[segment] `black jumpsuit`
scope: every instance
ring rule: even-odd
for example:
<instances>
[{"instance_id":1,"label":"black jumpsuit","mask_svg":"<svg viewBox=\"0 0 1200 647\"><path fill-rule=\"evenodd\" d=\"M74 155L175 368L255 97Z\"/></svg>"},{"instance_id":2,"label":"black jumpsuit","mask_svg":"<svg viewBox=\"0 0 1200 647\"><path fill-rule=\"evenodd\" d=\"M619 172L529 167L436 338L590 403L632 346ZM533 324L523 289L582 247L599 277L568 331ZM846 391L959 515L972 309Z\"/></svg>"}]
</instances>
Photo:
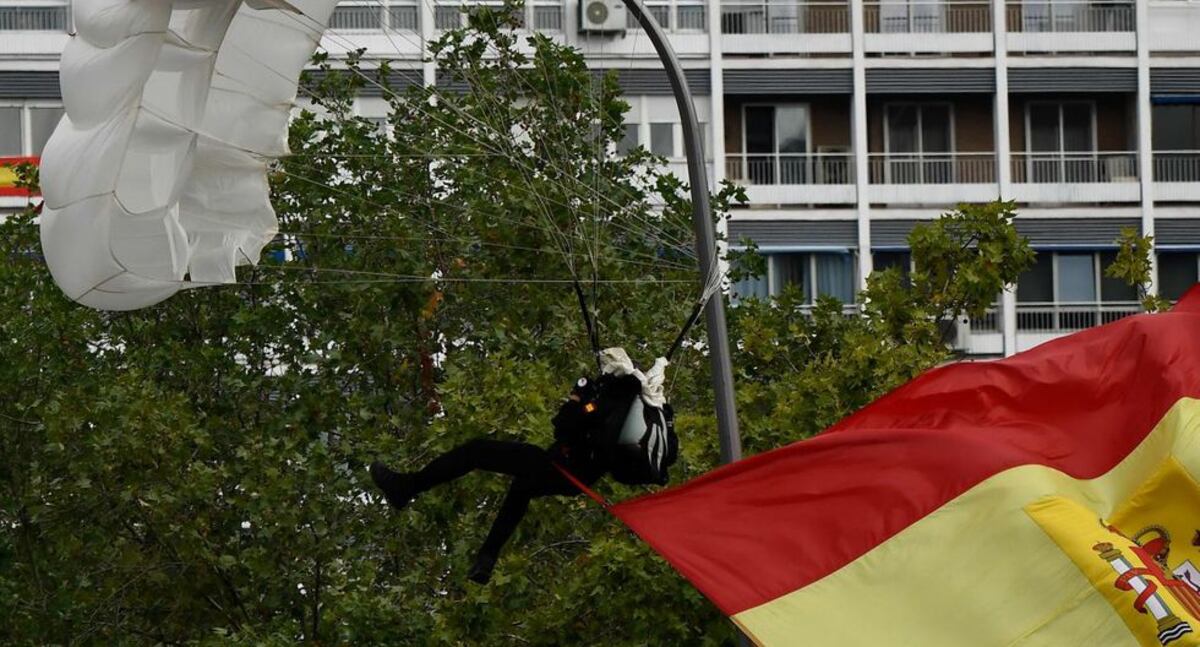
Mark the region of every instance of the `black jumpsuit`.
<instances>
[{"instance_id":1,"label":"black jumpsuit","mask_svg":"<svg viewBox=\"0 0 1200 647\"><path fill-rule=\"evenodd\" d=\"M416 494L456 479L476 469L510 475L514 477L498 514L478 555L494 562L526 512L532 499L552 495L571 496L582 494L581 490L564 477L554 464L560 464L581 482L590 486L604 474L605 470L594 456L589 440L592 424L583 402L569 398L552 420L556 441L546 449L524 442L479 439L468 442L438 457L414 475L413 487Z\"/></svg>"}]
</instances>

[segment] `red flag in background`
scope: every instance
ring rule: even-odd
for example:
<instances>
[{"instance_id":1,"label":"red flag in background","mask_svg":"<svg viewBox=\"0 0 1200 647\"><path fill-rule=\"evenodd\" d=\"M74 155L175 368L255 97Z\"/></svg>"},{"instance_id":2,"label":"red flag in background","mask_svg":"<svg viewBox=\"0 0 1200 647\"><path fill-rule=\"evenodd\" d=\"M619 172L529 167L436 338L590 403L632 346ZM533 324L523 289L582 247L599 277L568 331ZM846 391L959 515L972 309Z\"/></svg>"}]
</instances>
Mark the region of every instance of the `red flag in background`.
<instances>
[{"instance_id":1,"label":"red flag in background","mask_svg":"<svg viewBox=\"0 0 1200 647\"><path fill-rule=\"evenodd\" d=\"M1005 360L951 365L929 371L819 435L721 468L678 487L617 505L612 510L760 644L825 646L1126 645L1200 645L1200 546L1192 540L1200 529L1200 286L1169 313L1136 316L1065 337Z\"/></svg>"}]
</instances>

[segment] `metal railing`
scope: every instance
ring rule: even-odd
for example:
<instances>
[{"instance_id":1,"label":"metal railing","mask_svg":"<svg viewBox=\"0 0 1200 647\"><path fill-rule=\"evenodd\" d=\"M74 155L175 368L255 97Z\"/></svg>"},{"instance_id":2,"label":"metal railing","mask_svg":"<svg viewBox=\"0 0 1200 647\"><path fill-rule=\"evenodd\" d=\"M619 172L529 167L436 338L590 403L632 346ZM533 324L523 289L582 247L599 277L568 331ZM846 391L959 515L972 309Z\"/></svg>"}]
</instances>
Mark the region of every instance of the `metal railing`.
<instances>
[{"instance_id":1,"label":"metal railing","mask_svg":"<svg viewBox=\"0 0 1200 647\"><path fill-rule=\"evenodd\" d=\"M1075 303L1028 302L1017 304L1016 318L1018 331L1052 333L1069 332L1109 323L1142 312L1141 305L1135 302L1097 302Z\"/></svg>"},{"instance_id":2,"label":"metal railing","mask_svg":"<svg viewBox=\"0 0 1200 647\"><path fill-rule=\"evenodd\" d=\"M996 154L989 152L967 153L869 153L870 183L875 184L951 184L996 183Z\"/></svg>"},{"instance_id":3,"label":"metal railing","mask_svg":"<svg viewBox=\"0 0 1200 647\"><path fill-rule=\"evenodd\" d=\"M369 5L344 5L336 7L330 18L329 27L334 30L345 31L380 31L386 29L400 31L419 31L419 12L416 4L395 4L385 7L377 2Z\"/></svg>"},{"instance_id":4,"label":"metal railing","mask_svg":"<svg viewBox=\"0 0 1200 647\"><path fill-rule=\"evenodd\" d=\"M1153 155L1153 163L1154 181L1161 182L1200 182L1200 151L1155 151Z\"/></svg>"},{"instance_id":5,"label":"metal railing","mask_svg":"<svg viewBox=\"0 0 1200 647\"><path fill-rule=\"evenodd\" d=\"M1008 31L1013 32L1046 33L1051 32L1131 32L1136 30L1136 10L1134 0L1024 0L1015 2L1010 0L1006 8Z\"/></svg>"},{"instance_id":6,"label":"metal railing","mask_svg":"<svg viewBox=\"0 0 1200 647\"><path fill-rule=\"evenodd\" d=\"M389 7L389 28L393 30L402 31L410 31L415 32L419 31L419 13L417 5L408 5L396 6L394 5Z\"/></svg>"},{"instance_id":7,"label":"metal railing","mask_svg":"<svg viewBox=\"0 0 1200 647\"><path fill-rule=\"evenodd\" d=\"M980 317L971 317L969 320L969 328L972 333L989 333L1002 332L1001 314L999 308L988 308Z\"/></svg>"},{"instance_id":8,"label":"metal railing","mask_svg":"<svg viewBox=\"0 0 1200 647\"><path fill-rule=\"evenodd\" d=\"M563 31L563 9L561 5L534 5L533 12L534 29L541 31Z\"/></svg>"},{"instance_id":9,"label":"metal railing","mask_svg":"<svg viewBox=\"0 0 1200 647\"><path fill-rule=\"evenodd\" d=\"M905 2L877 0L868 0L864 4L864 25L866 33L989 33L992 29L990 2L983 0L912 0Z\"/></svg>"},{"instance_id":10,"label":"metal railing","mask_svg":"<svg viewBox=\"0 0 1200 647\"><path fill-rule=\"evenodd\" d=\"M675 29L681 31L703 31L707 30L707 6L698 4L679 4L676 8L676 24Z\"/></svg>"},{"instance_id":11,"label":"metal railing","mask_svg":"<svg viewBox=\"0 0 1200 647\"><path fill-rule=\"evenodd\" d=\"M51 31L66 32L68 28L69 14L69 9L65 2L60 6L30 6L0 7L0 31Z\"/></svg>"},{"instance_id":12,"label":"metal railing","mask_svg":"<svg viewBox=\"0 0 1200 647\"><path fill-rule=\"evenodd\" d=\"M707 5L694 2L680 3L673 5L661 3L647 3L646 6L649 12L664 30L677 32L696 31L707 31ZM632 13L627 13L627 29L640 29L640 26ZM674 15L672 18L672 9L674 9Z\"/></svg>"},{"instance_id":13,"label":"metal railing","mask_svg":"<svg viewBox=\"0 0 1200 647\"><path fill-rule=\"evenodd\" d=\"M802 184L807 185L845 185L854 183L853 154L841 153L790 154L785 153L767 154L726 154L726 177L732 181L758 185Z\"/></svg>"},{"instance_id":14,"label":"metal railing","mask_svg":"<svg viewBox=\"0 0 1200 647\"><path fill-rule=\"evenodd\" d=\"M1036 152L1036 153L1012 153L1012 181L1018 183L1109 183L1134 182L1138 180L1137 156L1136 152Z\"/></svg>"},{"instance_id":15,"label":"metal railing","mask_svg":"<svg viewBox=\"0 0 1200 647\"><path fill-rule=\"evenodd\" d=\"M848 33L850 25L848 2L842 1L777 0L722 0L721 31L726 34L831 34Z\"/></svg>"}]
</instances>

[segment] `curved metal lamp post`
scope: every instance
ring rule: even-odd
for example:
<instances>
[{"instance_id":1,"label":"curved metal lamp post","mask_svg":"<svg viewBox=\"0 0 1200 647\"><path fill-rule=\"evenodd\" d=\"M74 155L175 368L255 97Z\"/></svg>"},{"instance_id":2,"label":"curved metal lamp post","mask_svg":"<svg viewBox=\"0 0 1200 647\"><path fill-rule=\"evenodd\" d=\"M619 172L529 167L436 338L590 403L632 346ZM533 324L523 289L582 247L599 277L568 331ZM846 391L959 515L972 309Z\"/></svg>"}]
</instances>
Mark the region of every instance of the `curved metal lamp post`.
<instances>
[{"instance_id":1,"label":"curved metal lamp post","mask_svg":"<svg viewBox=\"0 0 1200 647\"><path fill-rule=\"evenodd\" d=\"M705 167L699 126L689 89L677 56L667 39L661 27L645 8L642 0L622 0L628 11L632 12L652 43L666 71L680 114L693 208L693 223L696 239L696 250L701 271L706 277L708 271L716 262L717 253L713 220L711 214L707 176ZM721 462L728 463L741 459L741 449L733 390L732 371L723 298L718 294L709 300L704 308L720 441Z\"/></svg>"}]
</instances>

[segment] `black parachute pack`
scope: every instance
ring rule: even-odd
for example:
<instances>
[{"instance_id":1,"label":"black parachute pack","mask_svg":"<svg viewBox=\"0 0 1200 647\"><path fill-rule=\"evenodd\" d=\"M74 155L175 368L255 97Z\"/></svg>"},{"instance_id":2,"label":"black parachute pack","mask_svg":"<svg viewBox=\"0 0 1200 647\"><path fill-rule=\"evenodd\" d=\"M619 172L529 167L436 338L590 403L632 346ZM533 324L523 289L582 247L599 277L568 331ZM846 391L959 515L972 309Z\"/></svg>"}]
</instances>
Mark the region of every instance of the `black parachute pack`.
<instances>
[{"instance_id":1,"label":"black parachute pack","mask_svg":"<svg viewBox=\"0 0 1200 647\"><path fill-rule=\"evenodd\" d=\"M633 375L618 376L604 375L597 380L595 398L589 402L590 415L597 417L590 436L596 455L617 481L629 485L665 485L669 480L668 470L678 459L678 438L675 432L673 411L668 403L659 408L642 397L642 383Z\"/></svg>"}]
</instances>

